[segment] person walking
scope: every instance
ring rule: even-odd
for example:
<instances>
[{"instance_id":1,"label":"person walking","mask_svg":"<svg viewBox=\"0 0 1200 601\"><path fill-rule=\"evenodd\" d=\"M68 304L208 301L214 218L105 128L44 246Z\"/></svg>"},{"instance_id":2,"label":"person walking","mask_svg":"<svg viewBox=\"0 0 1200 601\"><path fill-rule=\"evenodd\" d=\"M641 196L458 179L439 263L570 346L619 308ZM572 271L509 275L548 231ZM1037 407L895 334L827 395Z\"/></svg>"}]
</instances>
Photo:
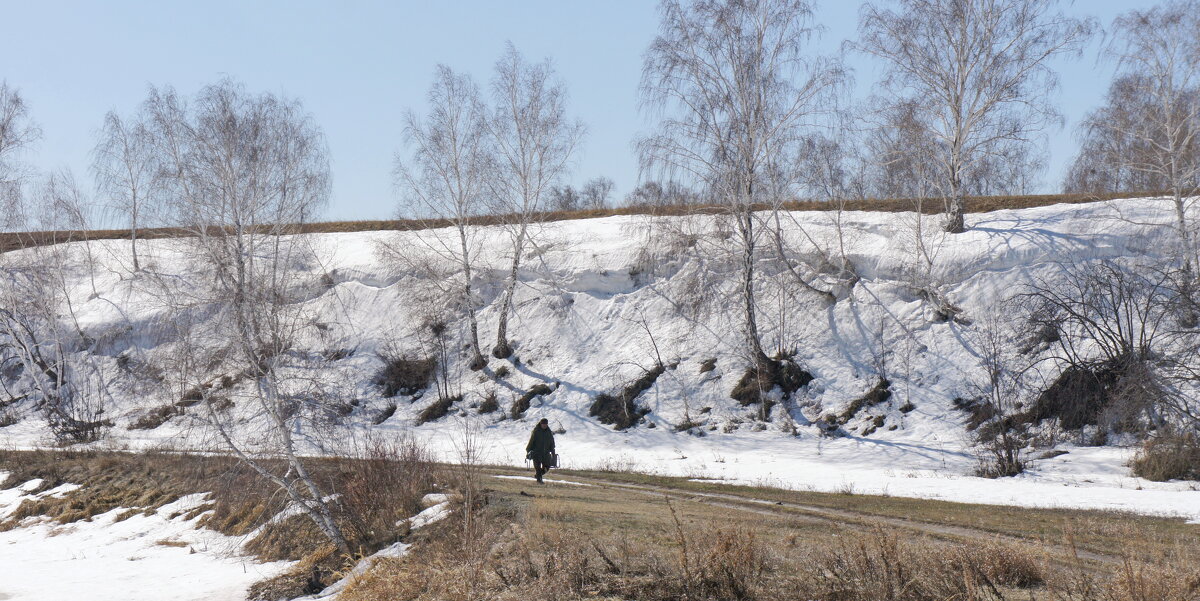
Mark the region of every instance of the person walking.
<instances>
[{"instance_id":1,"label":"person walking","mask_svg":"<svg viewBox=\"0 0 1200 601\"><path fill-rule=\"evenodd\" d=\"M553 431L549 428L548 419L542 418L532 431L527 448L527 459L533 460L536 481L543 484L543 476L552 465L552 457L555 451L555 444Z\"/></svg>"}]
</instances>

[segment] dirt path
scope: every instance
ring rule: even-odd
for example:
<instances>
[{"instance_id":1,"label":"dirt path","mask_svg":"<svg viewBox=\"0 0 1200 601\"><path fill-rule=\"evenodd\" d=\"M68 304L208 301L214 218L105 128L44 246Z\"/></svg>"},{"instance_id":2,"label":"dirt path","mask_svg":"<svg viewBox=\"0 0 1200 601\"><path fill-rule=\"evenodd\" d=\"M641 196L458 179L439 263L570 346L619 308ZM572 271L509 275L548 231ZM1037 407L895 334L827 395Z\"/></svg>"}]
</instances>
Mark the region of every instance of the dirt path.
<instances>
[{"instance_id":1,"label":"dirt path","mask_svg":"<svg viewBox=\"0 0 1200 601\"><path fill-rule=\"evenodd\" d=\"M564 481L621 490L633 493L703 503L713 506L775 517L785 516L791 519L823 523L833 523L865 528L881 525L964 542L975 541L998 541L1023 545L1036 545L1063 562L1076 558L1107 565L1122 565L1122 558L1032 539L998 533L969 527L912 520L856 511L842 510L793 502L764 499L742 494L698 491L664 485L638 484L606 479L599 477L557 473L554 478ZM512 474L506 470L490 469L493 474Z\"/></svg>"}]
</instances>

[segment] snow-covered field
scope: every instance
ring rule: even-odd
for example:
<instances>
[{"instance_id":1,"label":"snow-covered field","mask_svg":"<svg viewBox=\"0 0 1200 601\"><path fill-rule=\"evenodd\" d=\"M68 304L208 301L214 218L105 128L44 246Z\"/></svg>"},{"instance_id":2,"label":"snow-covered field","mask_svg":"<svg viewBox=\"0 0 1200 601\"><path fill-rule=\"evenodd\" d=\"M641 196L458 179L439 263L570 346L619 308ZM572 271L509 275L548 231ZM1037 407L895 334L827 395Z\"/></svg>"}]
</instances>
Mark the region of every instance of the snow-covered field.
<instances>
[{"instance_id":1,"label":"snow-covered field","mask_svg":"<svg viewBox=\"0 0 1200 601\"><path fill-rule=\"evenodd\" d=\"M456 460L468 437L476 441L486 462L522 465L528 430L543 416L558 430L558 448L566 468L614 468L814 490L888 494L986 503L1096 508L1181 516L1200 522L1200 483L1154 483L1134 477L1127 466L1132 447L1056 444L1065 454L1033 461L1025 475L992 481L972 476L978 461L954 398L977 396L983 384L977 334L988 322L1014 320L1000 302L1036 277L1056 277L1069 264L1157 255L1169 244L1169 204L1159 199L1135 199L1092 204L1062 205L970 215L968 233L946 236L927 217L921 237L926 253L914 253L917 218L913 213L844 213L841 244L862 280L832 307L798 288L766 254L761 265L759 319L767 351L787 350L816 377L787 407L775 409L768 423L755 422L756 407L740 407L729 395L747 365L740 352L733 266L709 236L696 246L679 245L679 230L711 228L711 220L628 216L548 223L536 232L537 250L525 264L510 332L520 363L492 360L486 372L469 372L462 357L455 357L450 376L465 398L448 417L417 427L414 417L436 397L384 399L371 381L382 365L378 352L395 347L416 355L428 354L427 317L445 317L444 302L418 269L379 258L381 242L436 262L428 241L449 232L371 232L314 235L321 259L303 267L307 278L324 284L305 302L321 322L300 345L314 351L347 350L323 375L358 405L344 423L347 435L416 436L447 460ZM111 339L102 361L118 379L117 355L136 355L152 363L163 342L139 333L160 318L143 276L131 277L125 241L91 242L100 263L94 285L82 269L74 275L80 324L91 337ZM104 446L201 448L185 415L153 430L128 430L126 426L153 407L177 400L164 391L119 394L108 414L117 420ZM660 358L670 368L637 401L651 410L643 424L621 433L587 415L595 394L617 392ZM500 279L506 267L505 232L491 227L478 236L481 337L486 348L494 341ZM795 258L815 265L818 254L839 248L833 213L799 211L784 222ZM813 423L823 415L839 412L874 385L882 374L893 384L889 402L863 411L845 426L846 437L825 438ZM186 248L178 241L155 240L140 245L153 271L189 277ZM0 447L32 447L49 441L42 419L31 415L0 431ZM934 286L963 311L970 324L936 320L933 307L914 291L914 284ZM505 418L511 400L541 381L556 387L551 394L536 398L523 420ZM502 411L479 416L475 408L489 392L495 392ZM393 401L399 404L393 417L375 427L370 420ZM690 434L672 431L687 418L699 424ZM881 416L885 425L866 435L864 424ZM702 373L701 366L714 358L715 369ZM503 366L510 372L505 378L491 377Z\"/></svg>"}]
</instances>

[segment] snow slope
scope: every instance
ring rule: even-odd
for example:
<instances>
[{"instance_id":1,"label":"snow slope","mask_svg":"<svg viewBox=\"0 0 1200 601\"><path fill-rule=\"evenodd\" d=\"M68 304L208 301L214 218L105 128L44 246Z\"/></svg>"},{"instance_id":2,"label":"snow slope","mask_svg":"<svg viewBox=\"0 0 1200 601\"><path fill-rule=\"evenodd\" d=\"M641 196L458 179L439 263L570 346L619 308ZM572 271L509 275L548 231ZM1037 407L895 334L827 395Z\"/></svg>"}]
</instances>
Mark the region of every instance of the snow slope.
<instances>
[{"instance_id":1,"label":"snow slope","mask_svg":"<svg viewBox=\"0 0 1200 601\"><path fill-rule=\"evenodd\" d=\"M756 407L740 407L729 394L744 371L733 262L714 218L611 217L544 224L535 233L536 249L524 263L510 332L519 362L492 360L484 372L468 371L463 356L454 357L450 370L453 389L464 396L448 417L417 427L414 420L436 395L384 399L373 382L385 350L396 349L421 357L431 353L427 322L451 317L452 349L461 349L464 326L446 310L447 293L430 282L428 266L449 269L432 249L450 240L451 231L311 234L319 259L300 267L312 290L303 301L319 319L297 346L316 352L345 351L321 374L355 409L342 422L351 433L418 437L447 460L457 460L469 438L481 448L485 462L522 464L529 428L543 416L558 430L558 447L565 467L631 468L650 472L818 490L839 490L1007 504L1114 509L1200 518L1200 493L1195 482L1152 483L1132 476L1126 466L1131 448L1057 445L1068 453L1034 462L1026 475L993 481L971 476L978 461L953 399L980 393L979 333L989 323L1015 321L1001 302L1035 278L1060 278L1065 266L1109 259L1134 260L1162 252L1170 242L1168 203L1152 198L1100 203L1053 206L970 215L968 233L950 236L939 233L935 220L910 213L846 212L840 238L831 212L798 212L785 216L786 239L804 273L841 247L862 279L832 307L798 287L765 249L759 276L759 320L767 352L787 351L816 378L765 423L755 421ZM81 269L72 274L81 325L89 336L111 340L103 364L119 379L118 355L126 354L152 362L167 342L155 338L163 317L142 276L131 276L125 240L90 243L102 266L92 279ZM165 391L129 387L108 413L118 421L106 445L202 448L185 415L151 431L128 431L127 426L152 407L177 400ZM642 425L620 433L587 415L596 394L617 392L660 360L670 368L637 401L651 410ZM500 280L507 266L505 231L486 227L473 242L482 260L477 269L482 345L494 342ZM813 422L844 407L875 385L882 372L892 384L889 402L864 411L846 425L846 437L824 438ZM139 244L154 272L194 279L184 242L150 239ZM25 447L48 442L43 420L30 415L0 431L0 446ZM935 287L972 323L938 320L934 307L915 291L918 286ZM552 385L553 393L535 399L523 420L506 417L511 401L538 382ZM474 407L494 392L502 411L480 415ZM402 250L408 262L381 259L383 244ZM394 415L376 427L370 422L393 402ZM698 425L684 433L673 429L688 418ZM867 435L867 425L879 417L885 424ZM701 366L715 358L715 369L702 372Z\"/></svg>"}]
</instances>

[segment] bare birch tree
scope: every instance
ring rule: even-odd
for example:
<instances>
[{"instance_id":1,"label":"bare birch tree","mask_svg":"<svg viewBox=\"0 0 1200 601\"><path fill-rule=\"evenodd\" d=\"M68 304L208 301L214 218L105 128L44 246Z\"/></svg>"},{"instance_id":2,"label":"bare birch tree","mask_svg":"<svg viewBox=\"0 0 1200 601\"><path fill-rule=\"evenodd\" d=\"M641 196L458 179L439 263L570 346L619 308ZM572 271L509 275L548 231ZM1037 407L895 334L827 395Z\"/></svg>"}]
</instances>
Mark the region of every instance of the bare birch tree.
<instances>
[{"instance_id":1,"label":"bare birch tree","mask_svg":"<svg viewBox=\"0 0 1200 601\"><path fill-rule=\"evenodd\" d=\"M1095 29L1093 21L1070 18L1054 10L1058 0L896 0L897 10L882 8L879 2L868 2L861 11L860 40L851 46L882 61L888 72L879 87L896 103L917 101L928 109L928 117L911 121L922 128L923 136L935 143L939 190L946 204L946 232L965 232L965 197L982 165L1002 158L1026 156L1036 136L1059 118L1047 95L1058 83L1047 63L1054 56L1078 52Z\"/></svg>"},{"instance_id":2,"label":"bare birch tree","mask_svg":"<svg viewBox=\"0 0 1200 601\"><path fill-rule=\"evenodd\" d=\"M1091 191L1133 191L1166 193L1172 204L1184 269L1193 274L1198 260L1195 225L1188 214L1200 191L1200 36L1200 0L1175 0L1147 10L1134 10L1115 19L1113 36L1106 51L1117 62L1118 74L1110 89L1106 104L1089 115L1083 125L1083 145L1070 175L1076 180L1075 188L1099 188Z\"/></svg>"},{"instance_id":3,"label":"bare birch tree","mask_svg":"<svg viewBox=\"0 0 1200 601\"><path fill-rule=\"evenodd\" d=\"M9 222L21 213L19 202L22 183L27 171L19 161L21 151L26 148L40 137L40 131L30 118L28 107L18 91L8 86L6 82L0 81L0 215L0 228L8 228L13 225Z\"/></svg>"},{"instance_id":4,"label":"bare birch tree","mask_svg":"<svg viewBox=\"0 0 1200 601\"><path fill-rule=\"evenodd\" d=\"M587 181L581 189L579 194L581 207L586 210L601 210L608 207L610 198L615 184L610 178L604 176L600 176Z\"/></svg>"},{"instance_id":5,"label":"bare birch tree","mask_svg":"<svg viewBox=\"0 0 1200 601\"><path fill-rule=\"evenodd\" d=\"M567 89L556 77L549 60L534 64L528 63L511 43L496 65L492 83L493 115L489 122L497 157L496 177L491 178L494 200L493 211L505 217L511 238L511 262L504 286L498 314L497 338L491 354L497 358L507 358L513 353L507 332L522 261L529 245L530 225L542 209L551 188L568 169L569 162L585 133L583 124L566 116Z\"/></svg>"},{"instance_id":6,"label":"bare birch tree","mask_svg":"<svg viewBox=\"0 0 1200 601\"><path fill-rule=\"evenodd\" d=\"M331 497L313 478L302 455L302 445L316 434L310 426L328 399L320 384L316 361L296 345L315 321L303 302L302 268L315 260L309 238L296 235L295 225L310 221L329 198L329 166L323 134L299 102L267 94L253 95L229 79L204 88L190 104L171 89L152 90L145 106L175 225L188 233L180 253L194 258L194 277L183 282L161 277L162 285L172 304L170 323L178 330L178 359L172 367L182 389L192 391L204 402L197 416L222 446L284 492L344 554L351 548L335 520ZM232 408L214 393L219 388L237 399Z\"/></svg>"},{"instance_id":7,"label":"bare birch tree","mask_svg":"<svg viewBox=\"0 0 1200 601\"><path fill-rule=\"evenodd\" d=\"M114 111L110 111L106 116L93 153L92 169L98 191L107 198L113 209L127 217L131 235L131 254L134 272L141 269L137 250L138 232L144 218L148 203L153 198L159 173L151 146L150 131L141 119L124 119Z\"/></svg>"},{"instance_id":8,"label":"bare birch tree","mask_svg":"<svg viewBox=\"0 0 1200 601\"><path fill-rule=\"evenodd\" d=\"M1136 164L1151 157L1153 140L1139 137L1133 132L1147 132L1152 128L1147 122L1158 107L1150 106L1153 101L1140 93L1144 86L1141 76L1130 74L1116 77L1109 88L1103 105L1088 113L1081 122L1078 131L1080 148L1063 181L1064 192L1073 193L1095 194L1106 193L1151 193L1167 191L1169 187L1162 179L1153 173L1136 168Z\"/></svg>"},{"instance_id":9,"label":"bare birch tree","mask_svg":"<svg viewBox=\"0 0 1200 601\"><path fill-rule=\"evenodd\" d=\"M645 55L641 87L643 105L662 116L657 132L639 141L638 147L644 170L661 170L696 183L731 218L739 256L739 291L744 347L752 365L760 374L773 373L774 363L762 349L756 312L755 278L759 232L755 207L776 206L794 191L796 155L807 133L830 113L830 97L845 76L837 62L808 55L808 43L816 31L809 2L802 0L703 0L686 4L679 0L662 1L660 31Z\"/></svg>"},{"instance_id":10,"label":"bare birch tree","mask_svg":"<svg viewBox=\"0 0 1200 601\"><path fill-rule=\"evenodd\" d=\"M91 226L89 203L68 171L52 173L42 181L13 225L21 230L42 232L40 239L22 238L25 248L0 256L0 373L6 374L0 385L9 398L0 400L0 406L25 401L43 415L56 442L67 444L94 442L113 424L103 415L111 403L109 378L99 364L95 338L86 333L78 318L78 309L84 299L76 298L73 278L82 270L92 271L95 267L85 233Z\"/></svg>"},{"instance_id":11,"label":"bare birch tree","mask_svg":"<svg viewBox=\"0 0 1200 601\"><path fill-rule=\"evenodd\" d=\"M406 163L398 157L395 170L396 184L405 196L409 209L418 219L431 218L447 223L453 231L453 241L436 233L414 233L436 254L456 264L461 282L454 294L460 299L458 304L468 320L470 359L470 370L482 369L487 363L479 342L476 292L474 283L477 248L472 220L484 212L488 178L493 173L492 149L487 127L487 110L480 98L479 90L469 76L457 74L444 65L438 65L434 83L428 93L429 113L423 120L410 110L405 117L405 138L412 151L411 161Z\"/></svg>"}]
</instances>

